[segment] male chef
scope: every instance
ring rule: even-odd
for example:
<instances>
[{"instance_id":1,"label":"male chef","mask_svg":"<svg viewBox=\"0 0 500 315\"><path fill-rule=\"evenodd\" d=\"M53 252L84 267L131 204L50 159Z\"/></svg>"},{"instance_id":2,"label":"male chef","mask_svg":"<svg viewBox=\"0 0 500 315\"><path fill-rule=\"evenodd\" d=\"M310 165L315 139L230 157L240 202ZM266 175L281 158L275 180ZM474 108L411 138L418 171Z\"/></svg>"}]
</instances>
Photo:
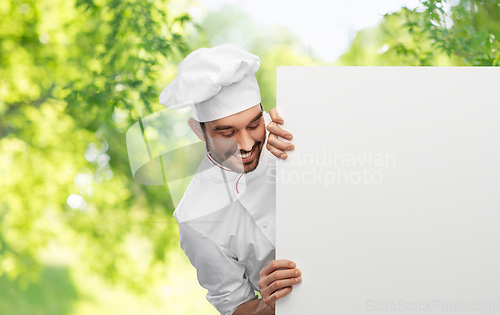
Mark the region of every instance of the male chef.
<instances>
[{"instance_id":1,"label":"male chef","mask_svg":"<svg viewBox=\"0 0 500 315\"><path fill-rule=\"evenodd\" d=\"M261 59L235 44L226 44L210 48L201 48L188 55L178 68L178 76L162 91L159 102L170 109L191 108L193 115L188 124L199 139L206 142L205 156L173 215L178 222L181 246L196 269L199 283L208 290L207 299L221 314L274 314L275 301L291 293L292 286L301 282L300 271L291 260L275 260L275 155L286 159L285 151L294 148L291 144L278 139L277 135L290 140L292 135L278 127L284 122L275 110L271 110L271 119L262 109L259 87L254 74L259 68ZM263 299L257 299L254 291L260 292ZM266 142L266 124L270 133Z\"/></svg>"}]
</instances>

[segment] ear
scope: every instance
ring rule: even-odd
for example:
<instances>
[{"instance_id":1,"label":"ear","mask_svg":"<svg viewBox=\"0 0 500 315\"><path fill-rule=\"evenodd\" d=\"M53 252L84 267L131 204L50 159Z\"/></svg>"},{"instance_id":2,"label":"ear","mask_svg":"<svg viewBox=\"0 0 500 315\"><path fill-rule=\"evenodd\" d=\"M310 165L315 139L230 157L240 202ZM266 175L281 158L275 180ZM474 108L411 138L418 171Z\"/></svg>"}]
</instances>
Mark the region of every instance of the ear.
<instances>
[{"instance_id":1,"label":"ear","mask_svg":"<svg viewBox=\"0 0 500 315\"><path fill-rule=\"evenodd\" d=\"M192 117L188 119L188 124L191 129L200 140L205 141L206 141L202 130L201 129L200 123L193 118Z\"/></svg>"}]
</instances>

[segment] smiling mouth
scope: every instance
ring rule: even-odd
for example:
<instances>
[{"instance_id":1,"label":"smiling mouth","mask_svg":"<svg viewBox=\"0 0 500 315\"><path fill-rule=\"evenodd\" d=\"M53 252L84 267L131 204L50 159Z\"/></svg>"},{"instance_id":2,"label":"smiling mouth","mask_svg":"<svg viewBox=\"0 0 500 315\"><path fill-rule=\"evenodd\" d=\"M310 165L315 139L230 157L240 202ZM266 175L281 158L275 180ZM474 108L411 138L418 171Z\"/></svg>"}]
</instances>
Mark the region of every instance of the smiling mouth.
<instances>
[{"instance_id":1,"label":"smiling mouth","mask_svg":"<svg viewBox=\"0 0 500 315\"><path fill-rule=\"evenodd\" d=\"M249 152L244 154L238 155L240 154L235 154L236 157L243 159L247 158L251 155L253 151L251 151Z\"/></svg>"},{"instance_id":2,"label":"smiling mouth","mask_svg":"<svg viewBox=\"0 0 500 315\"><path fill-rule=\"evenodd\" d=\"M234 154L234 156L244 164L249 162L253 160L255 157L255 155L256 149L251 150L253 151L247 153L241 154Z\"/></svg>"},{"instance_id":3,"label":"smiling mouth","mask_svg":"<svg viewBox=\"0 0 500 315\"><path fill-rule=\"evenodd\" d=\"M255 158L256 153L259 146L260 145L255 145L250 152L242 153L241 152L237 153L236 152L232 155L234 156L243 163L247 163L251 161Z\"/></svg>"}]
</instances>

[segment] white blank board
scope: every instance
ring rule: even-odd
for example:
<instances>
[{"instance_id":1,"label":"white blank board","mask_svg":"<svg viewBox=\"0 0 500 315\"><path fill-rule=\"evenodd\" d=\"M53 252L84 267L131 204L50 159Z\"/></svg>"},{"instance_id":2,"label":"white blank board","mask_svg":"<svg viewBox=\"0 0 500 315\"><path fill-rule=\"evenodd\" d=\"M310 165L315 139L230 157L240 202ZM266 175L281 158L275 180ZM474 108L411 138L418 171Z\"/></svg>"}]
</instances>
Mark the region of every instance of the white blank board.
<instances>
[{"instance_id":1,"label":"white blank board","mask_svg":"<svg viewBox=\"0 0 500 315\"><path fill-rule=\"evenodd\" d=\"M303 273L303 282L295 287L291 294L277 303L277 315L330 314L352 315L375 314L500 314L500 68L343 67L278 67L277 110L285 121L283 128L293 133L296 148L285 161L277 163L277 257L294 260Z\"/></svg>"}]
</instances>

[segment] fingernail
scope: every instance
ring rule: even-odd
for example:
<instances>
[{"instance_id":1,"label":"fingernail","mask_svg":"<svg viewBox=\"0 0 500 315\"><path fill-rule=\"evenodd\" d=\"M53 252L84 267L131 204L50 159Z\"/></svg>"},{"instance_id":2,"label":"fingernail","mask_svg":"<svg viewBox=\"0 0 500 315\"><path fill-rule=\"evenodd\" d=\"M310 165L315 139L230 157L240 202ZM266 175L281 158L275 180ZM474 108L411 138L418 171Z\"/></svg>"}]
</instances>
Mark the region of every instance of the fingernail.
<instances>
[{"instance_id":1,"label":"fingernail","mask_svg":"<svg viewBox=\"0 0 500 315\"><path fill-rule=\"evenodd\" d=\"M299 278L296 278L296 282L298 283L301 282L302 278L301 280L301 277L297 277Z\"/></svg>"},{"instance_id":2,"label":"fingernail","mask_svg":"<svg viewBox=\"0 0 500 315\"><path fill-rule=\"evenodd\" d=\"M282 154L280 157L283 159L286 159L287 155L286 157L286 154Z\"/></svg>"},{"instance_id":3,"label":"fingernail","mask_svg":"<svg viewBox=\"0 0 500 315\"><path fill-rule=\"evenodd\" d=\"M282 120L277 121L281 124L283 124L285 122Z\"/></svg>"},{"instance_id":4,"label":"fingernail","mask_svg":"<svg viewBox=\"0 0 500 315\"><path fill-rule=\"evenodd\" d=\"M296 275L299 275L299 271L297 269L295 272Z\"/></svg>"},{"instance_id":5,"label":"fingernail","mask_svg":"<svg viewBox=\"0 0 500 315\"><path fill-rule=\"evenodd\" d=\"M286 149L288 150L292 150L295 148L292 146L290 146Z\"/></svg>"},{"instance_id":6,"label":"fingernail","mask_svg":"<svg viewBox=\"0 0 500 315\"><path fill-rule=\"evenodd\" d=\"M292 136L290 135L286 135L285 138L289 140L293 139L292 138Z\"/></svg>"},{"instance_id":7,"label":"fingernail","mask_svg":"<svg viewBox=\"0 0 500 315\"><path fill-rule=\"evenodd\" d=\"M290 266L293 268L295 268L295 264L293 262L289 264L291 265Z\"/></svg>"}]
</instances>

